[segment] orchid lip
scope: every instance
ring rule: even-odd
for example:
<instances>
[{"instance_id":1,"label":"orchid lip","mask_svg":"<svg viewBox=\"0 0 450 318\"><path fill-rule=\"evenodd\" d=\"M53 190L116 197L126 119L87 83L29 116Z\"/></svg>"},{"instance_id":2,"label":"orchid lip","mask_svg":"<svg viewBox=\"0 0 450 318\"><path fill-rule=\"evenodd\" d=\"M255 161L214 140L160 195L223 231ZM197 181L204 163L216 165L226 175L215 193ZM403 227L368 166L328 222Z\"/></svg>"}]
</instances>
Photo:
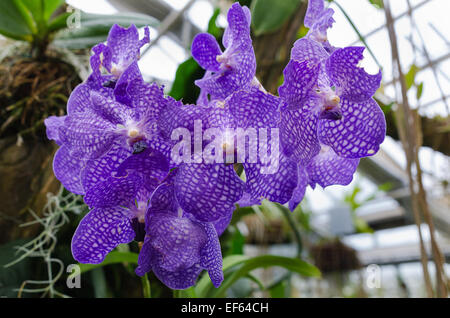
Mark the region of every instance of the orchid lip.
<instances>
[{"instance_id":1,"label":"orchid lip","mask_svg":"<svg viewBox=\"0 0 450 318\"><path fill-rule=\"evenodd\" d=\"M326 106L320 114L319 118L322 119L338 120L342 119L343 116L341 111L338 107L334 106Z\"/></svg>"}]
</instances>

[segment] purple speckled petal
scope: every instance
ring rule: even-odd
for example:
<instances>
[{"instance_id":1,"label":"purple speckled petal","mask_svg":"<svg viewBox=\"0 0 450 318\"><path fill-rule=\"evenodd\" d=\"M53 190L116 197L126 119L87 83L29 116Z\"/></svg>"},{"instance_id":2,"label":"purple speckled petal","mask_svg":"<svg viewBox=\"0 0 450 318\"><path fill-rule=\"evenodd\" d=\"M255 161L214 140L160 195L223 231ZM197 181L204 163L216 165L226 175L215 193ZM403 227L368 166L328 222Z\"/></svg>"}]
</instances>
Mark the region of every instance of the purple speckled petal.
<instances>
[{"instance_id":1,"label":"purple speckled petal","mask_svg":"<svg viewBox=\"0 0 450 318\"><path fill-rule=\"evenodd\" d=\"M223 38L223 43L226 48L235 47L239 46L244 44L246 48L249 43L251 46L250 31L250 17L251 17L249 9L246 7L241 7L239 3L234 3L228 11L227 16L228 26L225 31Z\"/></svg>"},{"instance_id":2,"label":"purple speckled petal","mask_svg":"<svg viewBox=\"0 0 450 318\"><path fill-rule=\"evenodd\" d=\"M164 90L155 83L146 83L140 80L131 81L127 89L128 93L132 96L132 107L136 109L136 112L138 116L137 121L144 120L150 121L154 121L158 118L161 111L168 103L177 104L170 98L164 98Z\"/></svg>"},{"instance_id":3,"label":"purple speckled petal","mask_svg":"<svg viewBox=\"0 0 450 318\"><path fill-rule=\"evenodd\" d=\"M144 276L144 275L152 270L152 259L153 261L152 249L150 241L150 237L146 236L145 236L143 245L139 254L138 261L138 266L135 270L135 273L139 276Z\"/></svg>"},{"instance_id":4,"label":"purple speckled petal","mask_svg":"<svg viewBox=\"0 0 450 318\"><path fill-rule=\"evenodd\" d=\"M195 59L200 66L206 70L215 71L219 71L220 65L216 58L218 55L222 54L220 47L215 38L215 37L208 33L201 33L197 34L193 40L191 49L193 58Z\"/></svg>"},{"instance_id":5,"label":"purple speckled petal","mask_svg":"<svg viewBox=\"0 0 450 318\"><path fill-rule=\"evenodd\" d=\"M317 183L324 188L331 185L347 185L352 181L354 173L359 163L359 159L350 159L339 157L329 146L322 146L321 152L311 160L311 162L305 167L310 180L309 183L313 189Z\"/></svg>"},{"instance_id":6,"label":"purple speckled petal","mask_svg":"<svg viewBox=\"0 0 450 318\"><path fill-rule=\"evenodd\" d=\"M236 32L233 32L234 27L233 23L234 24L233 20L234 20L236 16L238 19L242 19L242 14L240 13L238 8L234 8L235 12L234 13L234 17L230 17L231 19L231 25L229 21L230 26L225 29L222 40L223 45L227 48L231 46L233 42L233 37L236 36ZM248 7L244 6L242 7L241 7L244 14L246 18L247 23L250 27L251 23L251 13ZM247 32L246 28L245 27L243 31Z\"/></svg>"},{"instance_id":7,"label":"purple speckled petal","mask_svg":"<svg viewBox=\"0 0 450 318\"><path fill-rule=\"evenodd\" d=\"M102 262L107 254L120 244L131 242L134 238L135 234L131 226L130 220L124 214L124 209L117 207L112 208L94 209L89 212L81 221L72 239L72 252L73 256L78 262L83 263L98 264Z\"/></svg>"},{"instance_id":8,"label":"purple speckled petal","mask_svg":"<svg viewBox=\"0 0 450 318\"><path fill-rule=\"evenodd\" d=\"M234 21L237 17L238 20L242 20L242 14L237 6L237 4L235 4L236 8L233 8L234 12L230 16L228 20L228 26L223 34L222 41L223 45L227 48L231 46L234 38L238 32L233 32L234 28L235 29L234 25ZM245 6L241 7L248 25L249 25L250 27L252 14L251 15L250 9ZM244 29L243 31L247 32L246 28L242 28ZM245 34L250 34L248 33L242 33ZM250 32L249 28L248 32Z\"/></svg>"},{"instance_id":9,"label":"purple speckled petal","mask_svg":"<svg viewBox=\"0 0 450 318\"><path fill-rule=\"evenodd\" d=\"M244 184L241 179L237 176L232 165L218 164L192 164L183 164L179 169L176 177L175 186L175 194L178 201L183 210L192 215L198 220L204 222L213 222L226 215L234 210L234 204L239 200L243 193Z\"/></svg>"},{"instance_id":10,"label":"purple speckled petal","mask_svg":"<svg viewBox=\"0 0 450 318\"><path fill-rule=\"evenodd\" d=\"M347 99L353 102L361 102L366 100L373 96L376 90L379 88L382 76L381 71L377 74L373 75L366 73L364 69L356 65L363 59L363 55L364 47L345 47L347 48L338 49L332 53L326 63L326 71L334 85L336 86L338 95Z\"/></svg>"},{"instance_id":11,"label":"purple speckled petal","mask_svg":"<svg viewBox=\"0 0 450 318\"><path fill-rule=\"evenodd\" d=\"M280 139L283 152L286 155L293 158L302 164L308 161L319 152L320 148L317 132L318 126L318 115L315 109L317 106L318 101L314 99L310 99L304 106L304 110L285 110L281 112L280 133Z\"/></svg>"},{"instance_id":12,"label":"purple speckled petal","mask_svg":"<svg viewBox=\"0 0 450 318\"><path fill-rule=\"evenodd\" d=\"M167 175L169 171L169 167L167 158L161 152L148 148L143 151L127 158L120 166L117 170L117 176L121 176L126 175L129 171L133 172L134 171L140 174L143 178L144 186L149 192L153 192L156 188Z\"/></svg>"},{"instance_id":13,"label":"purple speckled petal","mask_svg":"<svg viewBox=\"0 0 450 318\"><path fill-rule=\"evenodd\" d=\"M164 157L169 160L169 169L173 168L178 165L172 160L171 155L172 148L173 144L168 140L158 135L154 135L149 138L148 143L148 147L163 154Z\"/></svg>"},{"instance_id":14,"label":"purple speckled petal","mask_svg":"<svg viewBox=\"0 0 450 318\"><path fill-rule=\"evenodd\" d=\"M218 238L218 234L213 224L209 223L203 223L203 227L207 238L207 242L203 248L201 252L201 258L200 265L206 269L207 269L208 273L213 284L216 288L220 286L224 278L222 266L222 256L220 243Z\"/></svg>"},{"instance_id":15,"label":"purple speckled petal","mask_svg":"<svg viewBox=\"0 0 450 318\"><path fill-rule=\"evenodd\" d=\"M256 62L253 50L250 52L244 52L233 54L226 69L216 73L206 76L199 80L195 80L195 84L211 95L211 99L218 99L223 100L234 92L241 89L246 89L250 85L256 70Z\"/></svg>"},{"instance_id":16,"label":"purple speckled petal","mask_svg":"<svg viewBox=\"0 0 450 318\"><path fill-rule=\"evenodd\" d=\"M206 123L202 123L204 124L206 129L212 127L225 129L226 128L232 128L236 127L236 124L235 119L232 115L228 109L221 107L212 107L208 109L208 114ZM215 103L213 101L210 105Z\"/></svg>"},{"instance_id":17,"label":"purple speckled petal","mask_svg":"<svg viewBox=\"0 0 450 318\"><path fill-rule=\"evenodd\" d=\"M314 24L321 16L324 10L324 0L309 0L307 9L306 14L304 20L304 25L309 28L311 28Z\"/></svg>"},{"instance_id":18,"label":"purple speckled petal","mask_svg":"<svg viewBox=\"0 0 450 318\"><path fill-rule=\"evenodd\" d=\"M218 55L220 51L218 47L211 49L210 56L208 56L208 63L204 62L205 66L210 66L207 69L215 72L207 72L203 78L195 82L201 89L204 95L210 94L211 100L218 99L222 100L234 92L240 89L245 89L250 86L255 75L256 67L256 61L252 45L250 34L250 16L248 8L239 6L239 3L234 3L228 12L227 18L229 24L224 33L223 39L226 49L222 54ZM200 43L206 46L211 47L215 42L212 37L200 36L199 41L194 47L194 56L206 50L199 50ZM201 59L205 61L206 57Z\"/></svg>"},{"instance_id":19,"label":"purple speckled petal","mask_svg":"<svg viewBox=\"0 0 450 318\"><path fill-rule=\"evenodd\" d=\"M164 211L168 211L177 212L179 207L174 195L174 185L175 173L172 172L162 184L158 186L156 190L151 194L149 209L147 213L147 219L146 224L149 224L149 219L153 213Z\"/></svg>"},{"instance_id":20,"label":"purple speckled petal","mask_svg":"<svg viewBox=\"0 0 450 318\"><path fill-rule=\"evenodd\" d=\"M66 146L62 146L62 147L58 149L55 155L53 163L53 169L55 176L63 185L66 189L76 194L84 195L85 191L81 183L81 176L80 178L81 171L86 163L84 160L77 158L71 157L68 150Z\"/></svg>"},{"instance_id":21,"label":"purple speckled petal","mask_svg":"<svg viewBox=\"0 0 450 318\"><path fill-rule=\"evenodd\" d=\"M141 73L137 61L134 61L127 67L119 78L114 88L114 93L116 100L127 105L131 105L132 103L133 97L128 90L129 83L133 81L139 81L143 82L142 74Z\"/></svg>"},{"instance_id":22,"label":"purple speckled petal","mask_svg":"<svg viewBox=\"0 0 450 318\"><path fill-rule=\"evenodd\" d=\"M137 173L131 171L128 175L119 177L109 177L106 181L97 183L94 187L90 188L86 193L84 200L87 205L91 207L101 208L119 206L129 206L135 198L143 182L142 177Z\"/></svg>"},{"instance_id":23,"label":"purple speckled petal","mask_svg":"<svg viewBox=\"0 0 450 318\"><path fill-rule=\"evenodd\" d=\"M239 206L240 207L248 207L253 205L257 205L261 204L261 199L259 198L254 198L250 193L246 192L245 191L243 195L241 198L237 203Z\"/></svg>"},{"instance_id":24,"label":"purple speckled petal","mask_svg":"<svg viewBox=\"0 0 450 318\"><path fill-rule=\"evenodd\" d=\"M233 215L233 213L229 213L229 214L219 219L213 223L216 230L217 235L220 236L221 236L226 229L230 223Z\"/></svg>"},{"instance_id":25,"label":"purple speckled petal","mask_svg":"<svg viewBox=\"0 0 450 318\"><path fill-rule=\"evenodd\" d=\"M265 174L261 173L261 163L244 163L245 174L247 178L245 192L249 193L252 199L259 202L264 199L266 199L283 204L287 202L292 196L292 192L296 186L297 182L297 167L294 161L291 160L283 155L279 155L279 167L277 172L272 174Z\"/></svg>"},{"instance_id":26,"label":"purple speckled petal","mask_svg":"<svg viewBox=\"0 0 450 318\"><path fill-rule=\"evenodd\" d=\"M123 124L131 119L131 109L125 105L104 96L95 91L91 91L90 96L92 103L92 109L101 117L105 120L113 124Z\"/></svg>"},{"instance_id":27,"label":"purple speckled petal","mask_svg":"<svg viewBox=\"0 0 450 318\"><path fill-rule=\"evenodd\" d=\"M173 130L182 127L187 129L193 133L194 127L194 120L206 120L208 112L205 107L193 105L183 105L178 102L170 102L161 112L160 117L158 121L158 125L161 134L164 138L171 139L171 135Z\"/></svg>"},{"instance_id":28,"label":"purple speckled petal","mask_svg":"<svg viewBox=\"0 0 450 318\"><path fill-rule=\"evenodd\" d=\"M298 172L297 179L297 183L296 187L293 192L292 196L289 201L288 204L290 211L294 211L298 205L302 201L305 194L306 188L308 184L308 176L306 172L304 167L302 165L298 165L297 174Z\"/></svg>"},{"instance_id":29,"label":"purple speckled petal","mask_svg":"<svg viewBox=\"0 0 450 318\"><path fill-rule=\"evenodd\" d=\"M229 108L230 113L234 116L237 127L244 128L276 127L279 116L278 108L280 103L280 99L272 94L264 92L256 88L246 91L241 90L235 93L227 100L226 104Z\"/></svg>"},{"instance_id":30,"label":"purple speckled petal","mask_svg":"<svg viewBox=\"0 0 450 318\"><path fill-rule=\"evenodd\" d=\"M150 243L153 250L157 252L162 260L160 267L168 271L175 271L189 268L200 261L200 254L201 250L207 241L207 237L202 226L193 222L187 218L168 215L160 213L155 213L149 219L148 229L147 234L150 238Z\"/></svg>"},{"instance_id":31,"label":"purple speckled petal","mask_svg":"<svg viewBox=\"0 0 450 318\"><path fill-rule=\"evenodd\" d=\"M313 31L320 32L321 35L326 35L328 29L332 27L332 26L335 21L333 17L334 13L334 9L329 8L322 12L320 17L314 24L312 32Z\"/></svg>"},{"instance_id":32,"label":"purple speckled petal","mask_svg":"<svg viewBox=\"0 0 450 318\"><path fill-rule=\"evenodd\" d=\"M149 32L147 31L143 40L139 41L139 36L138 31L135 25L132 25L128 28L124 28L116 24L110 30L107 41L107 46L111 53L110 60L105 57L104 65L111 73L115 73L114 68L118 68L124 71L131 63L139 58L139 50L142 45L149 42Z\"/></svg>"},{"instance_id":33,"label":"purple speckled petal","mask_svg":"<svg viewBox=\"0 0 450 318\"><path fill-rule=\"evenodd\" d=\"M99 43L92 48L93 55L91 55L90 60L90 64L92 72L85 83L78 85L81 86L85 85L91 88L97 89L101 88L104 80L102 73L102 60L104 60L107 50L108 52L106 45L103 43Z\"/></svg>"},{"instance_id":34,"label":"purple speckled petal","mask_svg":"<svg viewBox=\"0 0 450 318\"><path fill-rule=\"evenodd\" d=\"M326 60L329 56L329 55L320 43L307 38L301 38L295 42L291 51L291 59L301 62L306 60L312 64L316 65Z\"/></svg>"},{"instance_id":35,"label":"purple speckled petal","mask_svg":"<svg viewBox=\"0 0 450 318\"><path fill-rule=\"evenodd\" d=\"M195 264L191 267L186 269L182 269L177 271L168 271L163 268L159 266L160 262L153 260L153 271L160 281L164 283L168 287L172 289L185 289L195 285L197 279L199 275L203 270L199 264ZM153 258L159 258L157 256Z\"/></svg>"},{"instance_id":36,"label":"purple speckled petal","mask_svg":"<svg viewBox=\"0 0 450 318\"><path fill-rule=\"evenodd\" d=\"M88 84L84 84L84 83L79 85L74 89L69 98L67 105L67 111L69 115L73 114L87 111L92 110L92 105L90 96L93 89ZM106 98L113 99L113 89L105 87L95 89L96 93L101 95Z\"/></svg>"},{"instance_id":37,"label":"purple speckled petal","mask_svg":"<svg viewBox=\"0 0 450 318\"><path fill-rule=\"evenodd\" d=\"M319 137L322 143L331 146L338 155L347 158L359 158L374 155L378 150L385 137L386 129L386 124L384 115L381 109L375 101L371 99L361 103L355 103L345 99L341 99L341 109L343 117L339 120L332 120L324 119L319 122Z\"/></svg>"},{"instance_id":38,"label":"purple speckled petal","mask_svg":"<svg viewBox=\"0 0 450 318\"><path fill-rule=\"evenodd\" d=\"M132 154L132 150L128 147L124 147L121 142L116 142L106 154L98 159L94 159L87 161L86 165L81 174L81 180L84 187L87 190L94 186L99 182L104 182L110 177L115 175L117 169L124 160Z\"/></svg>"},{"instance_id":39,"label":"purple speckled petal","mask_svg":"<svg viewBox=\"0 0 450 318\"><path fill-rule=\"evenodd\" d=\"M83 158L97 158L110 149L116 137L113 131L114 126L110 123L101 119L101 118L92 112L86 111L82 113L75 113L67 116L65 120L65 125L64 129L59 132L63 134L62 138L69 147L72 156Z\"/></svg>"},{"instance_id":40,"label":"purple speckled petal","mask_svg":"<svg viewBox=\"0 0 450 318\"><path fill-rule=\"evenodd\" d=\"M202 106L204 107L208 106L209 102L208 94L205 89L200 89L200 93L198 98L196 102L196 105ZM206 77L206 78L211 76L210 72L208 71L206 71L204 77Z\"/></svg>"},{"instance_id":41,"label":"purple speckled petal","mask_svg":"<svg viewBox=\"0 0 450 318\"><path fill-rule=\"evenodd\" d=\"M67 116L50 116L44 120L44 123L46 127L46 134L48 139L53 140L59 145L61 146L63 143L62 137L60 133L60 129L65 129L63 128L66 117Z\"/></svg>"},{"instance_id":42,"label":"purple speckled petal","mask_svg":"<svg viewBox=\"0 0 450 318\"><path fill-rule=\"evenodd\" d=\"M283 71L284 77L284 84L278 88L279 95L287 104L289 108L298 109L302 107L302 104L308 96L316 83L319 75L320 65L311 63L306 59L300 62L292 59Z\"/></svg>"},{"instance_id":43,"label":"purple speckled petal","mask_svg":"<svg viewBox=\"0 0 450 318\"><path fill-rule=\"evenodd\" d=\"M68 100L67 105L67 110L68 114L76 113L79 112L83 112L89 107L90 101L90 94L91 88L86 84L80 84L73 90Z\"/></svg>"}]
</instances>

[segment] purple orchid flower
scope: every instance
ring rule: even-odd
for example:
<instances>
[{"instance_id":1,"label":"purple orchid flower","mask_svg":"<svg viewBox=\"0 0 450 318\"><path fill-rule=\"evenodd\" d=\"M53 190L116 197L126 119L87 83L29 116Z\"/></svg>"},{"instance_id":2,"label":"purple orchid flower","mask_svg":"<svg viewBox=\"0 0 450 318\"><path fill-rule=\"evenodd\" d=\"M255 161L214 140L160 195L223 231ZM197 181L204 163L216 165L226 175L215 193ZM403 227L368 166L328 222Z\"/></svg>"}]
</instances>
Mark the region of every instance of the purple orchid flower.
<instances>
[{"instance_id":1,"label":"purple orchid flower","mask_svg":"<svg viewBox=\"0 0 450 318\"><path fill-rule=\"evenodd\" d=\"M102 262L105 256L119 244L128 243L135 239L142 241L145 216L148 206L148 201L152 193L168 174L169 169L166 157L159 152L149 149L128 158L118 167L116 175L108 177L105 181L96 183L93 187L88 190L84 199L91 210L81 221L72 239L72 253L75 259L82 263L98 264Z\"/></svg>"},{"instance_id":2,"label":"purple orchid flower","mask_svg":"<svg viewBox=\"0 0 450 318\"><path fill-rule=\"evenodd\" d=\"M206 269L215 287L219 287L223 279L222 258L217 228L213 223L198 222L178 205L175 196L175 173L168 177L166 181L158 187L151 197L149 208L146 215L145 238L139 257L136 273L141 276L152 270L158 278L168 287L174 289L185 289L193 286L202 270ZM228 225L229 219L218 224L219 231L223 231L224 224Z\"/></svg>"},{"instance_id":3,"label":"purple orchid flower","mask_svg":"<svg viewBox=\"0 0 450 318\"><path fill-rule=\"evenodd\" d=\"M332 53L335 48L328 43L327 33L328 29L332 27L332 25L335 21L333 18L334 10L330 8L325 8L324 4L324 0L309 0L308 5L307 11L304 20L304 25L309 28L309 30L305 38L321 43L321 44L328 53Z\"/></svg>"},{"instance_id":4,"label":"purple orchid flower","mask_svg":"<svg viewBox=\"0 0 450 318\"><path fill-rule=\"evenodd\" d=\"M353 176L359 163L360 159L346 158L338 156L331 147L325 145L321 145L321 149L318 155L317 155L307 164L305 168L308 178L309 185L314 189L317 183L323 188L332 185L348 185L353 180Z\"/></svg>"},{"instance_id":5,"label":"purple orchid flower","mask_svg":"<svg viewBox=\"0 0 450 318\"><path fill-rule=\"evenodd\" d=\"M126 91L127 84L133 80L142 78L137 62L140 57L140 48L144 45L150 42L149 31L148 27L145 28L145 33L143 38L139 40L139 35L138 30L135 25L131 25L128 29L115 24L109 32L106 44L102 43L95 46L92 50L94 53L90 60L93 72L87 81L89 85L97 89L105 86L115 87L116 95L117 99L121 102L125 102L130 99L130 95ZM102 67L107 73L102 75Z\"/></svg>"},{"instance_id":6,"label":"purple orchid flower","mask_svg":"<svg viewBox=\"0 0 450 318\"><path fill-rule=\"evenodd\" d=\"M252 82L254 78L256 69L256 61L252 45L252 41L250 35L250 11L246 6L241 7L238 3L234 3L229 10L227 16L229 26L225 30L223 37L223 44L226 49L223 53L215 38L211 34L205 33L198 34L194 39L192 45L192 55L199 65L207 71L204 78L195 82L201 89L201 97L204 105L207 104L207 96L210 95L210 100L218 99L222 100L235 91L247 88Z\"/></svg>"},{"instance_id":7,"label":"purple orchid flower","mask_svg":"<svg viewBox=\"0 0 450 318\"><path fill-rule=\"evenodd\" d=\"M158 138L156 125L158 113L172 100L164 97L163 91L155 84L148 84L135 81L129 85L129 92L134 92L131 107L118 102L114 97L113 91L109 89L98 91L89 88L86 84L82 84L74 90L68 102L68 115L60 117L51 117L45 120L48 138L55 140L59 144L65 146L71 157L83 159L93 159L101 157L106 153L116 144L128 149L132 154L135 144L145 142L148 146L163 152L169 152L168 147Z\"/></svg>"},{"instance_id":8,"label":"purple orchid flower","mask_svg":"<svg viewBox=\"0 0 450 318\"><path fill-rule=\"evenodd\" d=\"M95 47L91 62L93 73L86 82L77 86L70 96L67 107L67 116L58 117L52 116L45 120L48 138L56 141L61 147L55 155L54 170L56 176L66 188L75 193L83 194L98 181L104 181L125 158L135 152L150 147L166 154L169 159L170 148L158 137L156 123L160 111L168 102L175 102L170 98L165 98L163 90L155 84L148 84L143 81L136 63L139 56L139 50L144 44L149 42L147 27L143 39L139 40L138 32L134 25L127 29L114 25L109 34L107 44L100 44ZM100 69L103 65L110 75L102 75ZM105 81L112 82L106 86Z\"/></svg>"},{"instance_id":9,"label":"purple orchid flower","mask_svg":"<svg viewBox=\"0 0 450 318\"><path fill-rule=\"evenodd\" d=\"M201 132L210 139L211 143L201 143L199 159L194 149L193 162L181 162L175 187L177 199L181 207L201 221L214 221L231 213L234 208L234 203L244 206L260 204L263 198L286 204L291 199L298 182L298 172L295 162L285 156L274 148L272 153L272 142L271 129L278 130L279 110L280 98L253 87L248 90L238 90L223 101L216 100L209 102L208 106L182 105L171 105L163 110L158 126L163 129L162 135L169 139L174 129L184 126L195 139L194 121L202 122ZM232 166L235 162L243 164L246 180L245 184L238 178ZM185 145L189 150L188 160L193 146L192 142ZM214 136L208 136L208 129L214 129ZM260 138L255 145L252 133ZM261 153L266 154L270 159L263 160ZM226 204L226 209L217 208ZM266 140L261 140L263 134ZM264 152L261 147L267 147ZM239 150L245 149L244 154Z\"/></svg>"},{"instance_id":10,"label":"purple orchid flower","mask_svg":"<svg viewBox=\"0 0 450 318\"><path fill-rule=\"evenodd\" d=\"M363 47L349 47L335 50L330 56L317 42L302 38L295 43L291 55L291 60L284 71L285 82L279 89L280 96L284 101L281 124L281 140L286 155L293 156L303 164L307 162L319 152L321 144L329 145L340 156L347 158L358 158L374 155L384 139L386 126L384 115L380 108L372 98L381 81L381 72L375 75L370 75L357 65L362 58Z\"/></svg>"}]
</instances>

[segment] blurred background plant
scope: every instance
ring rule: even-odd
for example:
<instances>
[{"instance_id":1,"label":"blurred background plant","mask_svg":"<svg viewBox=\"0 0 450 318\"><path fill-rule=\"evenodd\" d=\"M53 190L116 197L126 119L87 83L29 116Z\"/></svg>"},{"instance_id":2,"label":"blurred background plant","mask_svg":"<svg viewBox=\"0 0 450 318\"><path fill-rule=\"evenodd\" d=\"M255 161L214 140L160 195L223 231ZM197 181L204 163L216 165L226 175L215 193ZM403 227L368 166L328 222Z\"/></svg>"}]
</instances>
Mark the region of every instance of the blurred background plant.
<instances>
[{"instance_id":1,"label":"blurred background plant","mask_svg":"<svg viewBox=\"0 0 450 318\"><path fill-rule=\"evenodd\" d=\"M308 192L301 205L292 213L284 206L265 201L262 205L236 209L231 224L221 238L224 260L225 281L219 289L214 289L207 275L202 276L195 287L174 293L161 284L153 274L149 275L152 297L387 297L447 297L450 250L450 200L448 182L450 175L449 63L448 20L440 13L450 8L447 0L345 1L329 1L338 22L329 34L330 43L337 46L362 45L367 47L363 67L375 73L379 66L383 71L383 83L375 97L386 115L388 136L377 156L362 159L353 182L347 187L335 186ZM70 253L71 237L80 219L88 211L81 200L61 188L51 172L51 161L55 147L43 137L42 119L53 114L62 115L71 90L88 75L89 47L105 39L111 24L151 26L151 44L144 49L140 63L146 79L165 85L166 93L187 103L195 103L200 92L193 82L205 73L190 56L190 43L197 32L210 32L221 42L225 20L224 14L232 1L218 0L103 0L94 2L5 0L0 5L0 31L8 40L0 39L5 49L0 57L0 149L1 201L0 264L10 264L0 274L0 295L27 297L143 297L141 281L134 273L139 248L136 243L120 246L99 265L81 265L80 288L69 288L66 282L76 280L76 272L67 271L67 266L75 262ZM252 37L258 64L257 77L267 90L276 95L293 43L309 31L303 25L307 1L240 0L252 11Z\"/></svg>"}]
</instances>

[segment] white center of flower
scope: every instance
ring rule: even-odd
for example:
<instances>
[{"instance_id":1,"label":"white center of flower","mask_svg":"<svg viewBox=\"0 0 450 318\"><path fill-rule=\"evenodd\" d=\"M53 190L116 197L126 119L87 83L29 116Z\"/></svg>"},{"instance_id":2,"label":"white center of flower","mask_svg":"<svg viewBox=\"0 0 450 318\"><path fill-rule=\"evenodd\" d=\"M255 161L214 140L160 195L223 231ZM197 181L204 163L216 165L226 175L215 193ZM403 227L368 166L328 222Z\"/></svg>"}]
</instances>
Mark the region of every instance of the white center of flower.
<instances>
[{"instance_id":1,"label":"white center of flower","mask_svg":"<svg viewBox=\"0 0 450 318\"><path fill-rule=\"evenodd\" d=\"M224 54L220 55L217 55L216 58L217 62L222 63L226 62L227 58Z\"/></svg>"},{"instance_id":2,"label":"white center of flower","mask_svg":"<svg viewBox=\"0 0 450 318\"><path fill-rule=\"evenodd\" d=\"M137 137L138 135L139 137L139 130L135 127L130 127L132 128L128 128L127 133L128 137L133 138Z\"/></svg>"},{"instance_id":3,"label":"white center of flower","mask_svg":"<svg viewBox=\"0 0 450 318\"><path fill-rule=\"evenodd\" d=\"M335 107L339 105L340 101L341 101L339 96L331 89L327 90L326 90L319 93L323 99L325 106L330 107Z\"/></svg>"},{"instance_id":4,"label":"white center of flower","mask_svg":"<svg viewBox=\"0 0 450 318\"><path fill-rule=\"evenodd\" d=\"M318 31L314 33L314 39L319 42L326 42L327 40L327 35L322 33Z\"/></svg>"},{"instance_id":5,"label":"white center of flower","mask_svg":"<svg viewBox=\"0 0 450 318\"><path fill-rule=\"evenodd\" d=\"M225 102L223 101L216 101L216 107L221 108L225 108Z\"/></svg>"},{"instance_id":6,"label":"white center of flower","mask_svg":"<svg viewBox=\"0 0 450 318\"><path fill-rule=\"evenodd\" d=\"M339 105L340 101L340 100L339 96L335 95L334 95L329 98L328 103L333 106L335 106Z\"/></svg>"},{"instance_id":7,"label":"white center of flower","mask_svg":"<svg viewBox=\"0 0 450 318\"><path fill-rule=\"evenodd\" d=\"M232 53L227 51L226 50L223 54L219 55L216 56L216 60L221 64L220 67L223 71L232 67L230 59L231 59Z\"/></svg>"},{"instance_id":8,"label":"white center of flower","mask_svg":"<svg viewBox=\"0 0 450 318\"><path fill-rule=\"evenodd\" d=\"M222 138L222 148L226 154L234 154L235 150L235 138L234 134L228 130L227 130L223 133Z\"/></svg>"},{"instance_id":9,"label":"white center of flower","mask_svg":"<svg viewBox=\"0 0 450 318\"><path fill-rule=\"evenodd\" d=\"M111 68L111 74L118 78L119 77L121 76L124 71L123 67L121 67L121 66L117 64L113 64Z\"/></svg>"},{"instance_id":10,"label":"white center of flower","mask_svg":"<svg viewBox=\"0 0 450 318\"><path fill-rule=\"evenodd\" d=\"M148 205L146 201L139 201L135 203L135 208L134 206L131 210L134 215L134 217L136 217L139 223L145 223L145 216L147 209Z\"/></svg>"}]
</instances>

